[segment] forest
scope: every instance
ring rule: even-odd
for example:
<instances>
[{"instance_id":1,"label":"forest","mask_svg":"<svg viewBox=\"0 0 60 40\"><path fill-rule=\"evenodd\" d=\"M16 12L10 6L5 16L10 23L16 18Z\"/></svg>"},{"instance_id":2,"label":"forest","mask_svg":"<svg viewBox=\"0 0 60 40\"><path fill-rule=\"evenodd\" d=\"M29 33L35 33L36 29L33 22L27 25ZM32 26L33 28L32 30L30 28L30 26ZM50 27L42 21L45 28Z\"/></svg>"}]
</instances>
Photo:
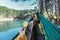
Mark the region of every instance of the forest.
<instances>
[{"instance_id":1,"label":"forest","mask_svg":"<svg viewBox=\"0 0 60 40\"><path fill-rule=\"evenodd\" d=\"M26 9L22 10L10 9L4 6L0 6L0 18L15 18L20 19L26 16L27 17L29 15L34 14L32 13L36 11L33 9Z\"/></svg>"}]
</instances>

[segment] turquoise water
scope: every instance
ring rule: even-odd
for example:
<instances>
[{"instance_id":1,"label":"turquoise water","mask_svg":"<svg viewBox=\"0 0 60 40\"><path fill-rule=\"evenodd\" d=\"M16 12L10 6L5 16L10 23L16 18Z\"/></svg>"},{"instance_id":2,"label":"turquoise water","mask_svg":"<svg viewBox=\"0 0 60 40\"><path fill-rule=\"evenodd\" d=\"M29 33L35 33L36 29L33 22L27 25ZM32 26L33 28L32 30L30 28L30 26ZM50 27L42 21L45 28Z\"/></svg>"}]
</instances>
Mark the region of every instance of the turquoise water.
<instances>
[{"instance_id":1,"label":"turquoise water","mask_svg":"<svg viewBox=\"0 0 60 40\"><path fill-rule=\"evenodd\" d=\"M12 40L13 37L19 32L20 32L23 27L22 26L23 20L21 21L22 20L15 21L17 20L13 21L0 22L0 40Z\"/></svg>"},{"instance_id":2,"label":"turquoise water","mask_svg":"<svg viewBox=\"0 0 60 40\"><path fill-rule=\"evenodd\" d=\"M22 28L18 29L20 28L17 28L13 29L3 32L0 33L0 40L12 40L15 35L20 31L21 31Z\"/></svg>"},{"instance_id":3,"label":"turquoise water","mask_svg":"<svg viewBox=\"0 0 60 40\"><path fill-rule=\"evenodd\" d=\"M0 22L0 32L9 30L10 29L19 28L20 27L24 27L22 26L23 20L15 20L13 21L6 21Z\"/></svg>"}]
</instances>

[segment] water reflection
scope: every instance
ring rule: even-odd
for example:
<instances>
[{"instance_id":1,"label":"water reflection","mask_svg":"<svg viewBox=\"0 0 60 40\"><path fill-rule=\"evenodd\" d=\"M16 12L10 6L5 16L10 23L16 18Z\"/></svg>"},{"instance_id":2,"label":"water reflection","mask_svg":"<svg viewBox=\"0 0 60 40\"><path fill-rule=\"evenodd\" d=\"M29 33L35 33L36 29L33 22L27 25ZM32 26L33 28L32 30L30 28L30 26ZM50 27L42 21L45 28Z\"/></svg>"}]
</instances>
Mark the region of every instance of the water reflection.
<instances>
[{"instance_id":1,"label":"water reflection","mask_svg":"<svg viewBox=\"0 0 60 40\"><path fill-rule=\"evenodd\" d=\"M20 31L21 31L22 28L14 28L16 29L12 29L8 31L0 33L0 40L12 40L13 37Z\"/></svg>"},{"instance_id":2,"label":"water reflection","mask_svg":"<svg viewBox=\"0 0 60 40\"><path fill-rule=\"evenodd\" d=\"M23 20L15 20L13 21L4 21L0 22L0 32L10 30L8 29L12 29L22 27Z\"/></svg>"},{"instance_id":3,"label":"water reflection","mask_svg":"<svg viewBox=\"0 0 60 40\"><path fill-rule=\"evenodd\" d=\"M13 37L19 32L20 32L20 31L22 28L23 27L22 24L24 21L22 20L16 20L12 21L6 21L0 22L0 40L12 40Z\"/></svg>"},{"instance_id":4,"label":"water reflection","mask_svg":"<svg viewBox=\"0 0 60 40\"><path fill-rule=\"evenodd\" d=\"M0 25L3 25L3 22L0 22Z\"/></svg>"}]
</instances>

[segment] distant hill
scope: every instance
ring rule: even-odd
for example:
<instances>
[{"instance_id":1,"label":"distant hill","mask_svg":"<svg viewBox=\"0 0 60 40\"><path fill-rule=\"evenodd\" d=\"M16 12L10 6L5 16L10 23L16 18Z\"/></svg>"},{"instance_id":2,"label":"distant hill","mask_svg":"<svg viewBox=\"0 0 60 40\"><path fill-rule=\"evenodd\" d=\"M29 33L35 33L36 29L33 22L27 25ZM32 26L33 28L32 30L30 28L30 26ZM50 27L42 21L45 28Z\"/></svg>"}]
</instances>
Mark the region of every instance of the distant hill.
<instances>
[{"instance_id":1,"label":"distant hill","mask_svg":"<svg viewBox=\"0 0 60 40\"><path fill-rule=\"evenodd\" d=\"M28 15L30 15L34 12L36 11L33 9L31 9L27 10L29 9L21 10L10 9L4 6L0 6L0 18L12 18L10 17L17 18L22 18Z\"/></svg>"}]
</instances>

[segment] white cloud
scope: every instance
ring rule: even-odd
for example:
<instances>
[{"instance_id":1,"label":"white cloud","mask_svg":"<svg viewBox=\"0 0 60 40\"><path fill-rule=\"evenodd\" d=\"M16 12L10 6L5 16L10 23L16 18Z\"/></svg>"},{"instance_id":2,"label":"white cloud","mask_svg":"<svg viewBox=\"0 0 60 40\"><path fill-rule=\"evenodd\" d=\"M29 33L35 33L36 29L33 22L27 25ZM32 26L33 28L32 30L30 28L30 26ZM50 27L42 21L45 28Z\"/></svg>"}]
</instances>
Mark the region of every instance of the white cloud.
<instances>
[{"instance_id":1,"label":"white cloud","mask_svg":"<svg viewBox=\"0 0 60 40\"><path fill-rule=\"evenodd\" d=\"M29 6L33 1L26 2L22 2L18 1L20 2L15 2L8 0L0 0L0 4L1 6L5 6L12 9L22 10L23 9L33 9L35 7L33 6Z\"/></svg>"}]
</instances>

